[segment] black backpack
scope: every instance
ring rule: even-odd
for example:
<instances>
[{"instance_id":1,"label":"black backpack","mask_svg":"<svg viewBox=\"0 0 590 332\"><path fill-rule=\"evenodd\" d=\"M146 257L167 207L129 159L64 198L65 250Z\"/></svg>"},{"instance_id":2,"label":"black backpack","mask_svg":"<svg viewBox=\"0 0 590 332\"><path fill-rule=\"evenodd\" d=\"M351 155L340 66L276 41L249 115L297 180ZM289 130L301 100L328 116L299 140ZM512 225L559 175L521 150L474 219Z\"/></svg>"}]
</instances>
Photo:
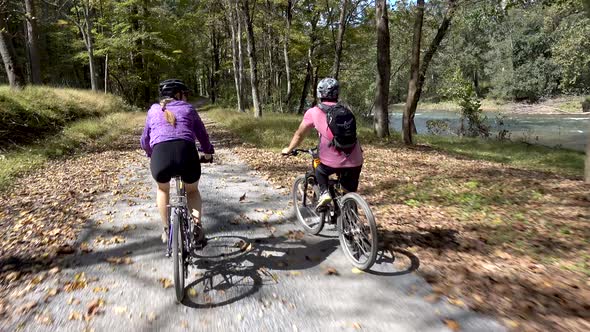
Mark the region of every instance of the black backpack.
<instances>
[{"instance_id":1,"label":"black backpack","mask_svg":"<svg viewBox=\"0 0 590 332\"><path fill-rule=\"evenodd\" d=\"M348 154L352 152L357 143L356 122L355 116L349 108L339 103L331 106L320 103L318 106L327 116L327 123L329 128L333 135L333 139L329 144L338 150Z\"/></svg>"}]
</instances>

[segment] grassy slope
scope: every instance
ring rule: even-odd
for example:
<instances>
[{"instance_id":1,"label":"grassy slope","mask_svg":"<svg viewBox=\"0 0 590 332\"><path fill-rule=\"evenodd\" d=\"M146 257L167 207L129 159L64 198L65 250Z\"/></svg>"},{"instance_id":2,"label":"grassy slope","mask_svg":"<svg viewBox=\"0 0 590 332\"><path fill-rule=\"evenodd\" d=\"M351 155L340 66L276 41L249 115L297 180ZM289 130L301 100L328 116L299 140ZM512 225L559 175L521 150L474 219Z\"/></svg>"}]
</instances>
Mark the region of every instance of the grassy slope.
<instances>
[{"instance_id":1,"label":"grassy slope","mask_svg":"<svg viewBox=\"0 0 590 332\"><path fill-rule=\"evenodd\" d=\"M567 175L582 175L584 166L584 154L574 151L537 146L521 143L502 143L497 141L447 137L427 136L420 135L419 141L440 150L474 159L493 161L535 170L551 171ZM253 144L259 147L277 151L287 146L294 132L297 128L301 120L301 116L282 114L265 114L262 119L256 119L251 116L218 109L215 109L207 113L210 118L225 125L233 132L239 135L245 142ZM363 127L358 131L362 142L379 145L389 144L397 146L399 141L398 136L394 134L386 143L375 138L370 128ZM304 143L305 146L312 146L317 143L315 137L309 136Z\"/></svg>"},{"instance_id":2,"label":"grassy slope","mask_svg":"<svg viewBox=\"0 0 590 332\"><path fill-rule=\"evenodd\" d=\"M139 122L145 119L144 113L132 112L136 109L126 104L118 97L81 90L41 87L27 88L21 91L13 91L5 87L0 87L0 116L2 120L0 135L2 143L0 153L0 190L10 184L11 180L27 171L40 167L49 159L73 154L78 151L105 148L112 145L117 139L133 130Z\"/></svg>"}]
</instances>

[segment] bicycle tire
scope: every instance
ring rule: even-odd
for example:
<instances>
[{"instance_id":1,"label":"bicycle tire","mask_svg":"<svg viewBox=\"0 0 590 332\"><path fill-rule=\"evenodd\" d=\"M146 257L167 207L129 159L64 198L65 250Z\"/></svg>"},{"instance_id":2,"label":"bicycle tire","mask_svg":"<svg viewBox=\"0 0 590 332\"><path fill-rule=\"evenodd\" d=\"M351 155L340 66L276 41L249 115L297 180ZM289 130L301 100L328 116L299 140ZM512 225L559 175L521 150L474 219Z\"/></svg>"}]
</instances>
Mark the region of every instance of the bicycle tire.
<instances>
[{"instance_id":1,"label":"bicycle tire","mask_svg":"<svg viewBox=\"0 0 590 332\"><path fill-rule=\"evenodd\" d=\"M340 244L345 255L354 266L361 270L368 270L374 263L376 259L378 248L377 228L374 216L369 206L361 196L355 193L348 193L342 197L340 201L341 209L341 213L338 219L338 227ZM370 246L369 250L365 250L366 259L363 261L355 257L355 249L349 238L351 237L357 240L365 233L357 229L351 232L356 234L351 235L345 227L350 227L347 221L347 225L343 225L347 211L350 216L352 211L348 211L351 207L351 202L355 203L357 207L357 213L359 208L362 209L366 219L368 230L368 239L365 240ZM359 241L363 241L362 237Z\"/></svg>"},{"instance_id":2,"label":"bicycle tire","mask_svg":"<svg viewBox=\"0 0 590 332\"><path fill-rule=\"evenodd\" d=\"M173 214L172 223L173 227L172 246L172 255L174 259L174 284L176 293L176 297L179 302L182 302L184 298L185 274L185 268L184 259L185 261L183 246L183 237L180 225L181 217L176 210Z\"/></svg>"},{"instance_id":3,"label":"bicycle tire","mask_svg":"<svg viewBox=\"0 0 590 332\"><path fill-rule=\"evenodd\" d=\"M320 196L319 189L315 183L315 177L311 176L302 175L297 177L293 185L292 192L293 203L296 217L307 233L314 235L320 233L323 228L325 219L325 214L318 215L318 213L314 210L317 204L317 200ZM311 186L311 188L308 187L307 191L301 195L301 203L299 200L300 187L306 182L303 181L307 181L308 186ZM313 197L310 197L306 199L307 204L303 207L303 196L308 194L310 189ZM310 219L311 223L306 220ZM310 217L306 216L310 214Z\"/></svg>"}]
</instances>

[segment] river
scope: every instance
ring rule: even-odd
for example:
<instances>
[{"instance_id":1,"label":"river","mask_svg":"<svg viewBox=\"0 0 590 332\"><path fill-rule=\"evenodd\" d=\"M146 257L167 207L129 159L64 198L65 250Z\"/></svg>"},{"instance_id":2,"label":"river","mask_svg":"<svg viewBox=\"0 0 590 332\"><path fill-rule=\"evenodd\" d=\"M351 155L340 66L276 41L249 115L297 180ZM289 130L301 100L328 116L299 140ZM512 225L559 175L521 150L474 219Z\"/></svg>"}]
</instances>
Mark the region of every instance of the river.
<instances>
[{"instance_id":1,"label":"river","mask_svg":"<svg viewBox=\"0 0 590 332\"><path fill-rule=\"evenodd\" d=\"M487 124L491 126L492 137L497 137L497 133L504 129L508 131L512 141L519 141L523 140L533 144L539 144L552 147L561 147L581 151L585 151L590 129L590 114L502 114L499 122L498 114L484 113L488 117ZM460 113L447 111L432 111L417 111L415 118L416 128L419 134L428 134L426 123L430 120L447 120L452 132L456 132L460 125ZM396 111L390 115L390 128L401 132L402 113Z\"/></svg>"}]
</instances>

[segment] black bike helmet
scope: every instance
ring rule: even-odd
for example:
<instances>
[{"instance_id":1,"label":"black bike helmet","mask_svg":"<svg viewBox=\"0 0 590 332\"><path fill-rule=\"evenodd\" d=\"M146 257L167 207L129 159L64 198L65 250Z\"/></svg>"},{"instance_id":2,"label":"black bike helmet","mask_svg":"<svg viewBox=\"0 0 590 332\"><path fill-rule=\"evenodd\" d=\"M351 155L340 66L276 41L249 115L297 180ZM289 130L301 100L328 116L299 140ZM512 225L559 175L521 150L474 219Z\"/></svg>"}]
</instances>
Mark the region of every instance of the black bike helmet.
<instances>
[{"instance_id":1,"label":"black bike helmet","mask_svg":"<svg viewBox=\"0 0 590 332\"><path fill-rule=\"evenodd\" d=\"M338 100L339 94L339 84L337 80L333 78L324 78L318 83L317 88L317 96L319 99Z\"/></svg>"},{"instance_id":2,"label":"black bike helmet","mask_svg":"<svg viewBox=\"0 0 590 332\"><path fill-rule=\"evenodd\" d=\"M160 82L159 87L159 91L160 97L168 97L173 98L179 92L184 93L189 91L190 89L186 86L184 82L178 79L170 79Z\"/></svg>"}]
</instances>

